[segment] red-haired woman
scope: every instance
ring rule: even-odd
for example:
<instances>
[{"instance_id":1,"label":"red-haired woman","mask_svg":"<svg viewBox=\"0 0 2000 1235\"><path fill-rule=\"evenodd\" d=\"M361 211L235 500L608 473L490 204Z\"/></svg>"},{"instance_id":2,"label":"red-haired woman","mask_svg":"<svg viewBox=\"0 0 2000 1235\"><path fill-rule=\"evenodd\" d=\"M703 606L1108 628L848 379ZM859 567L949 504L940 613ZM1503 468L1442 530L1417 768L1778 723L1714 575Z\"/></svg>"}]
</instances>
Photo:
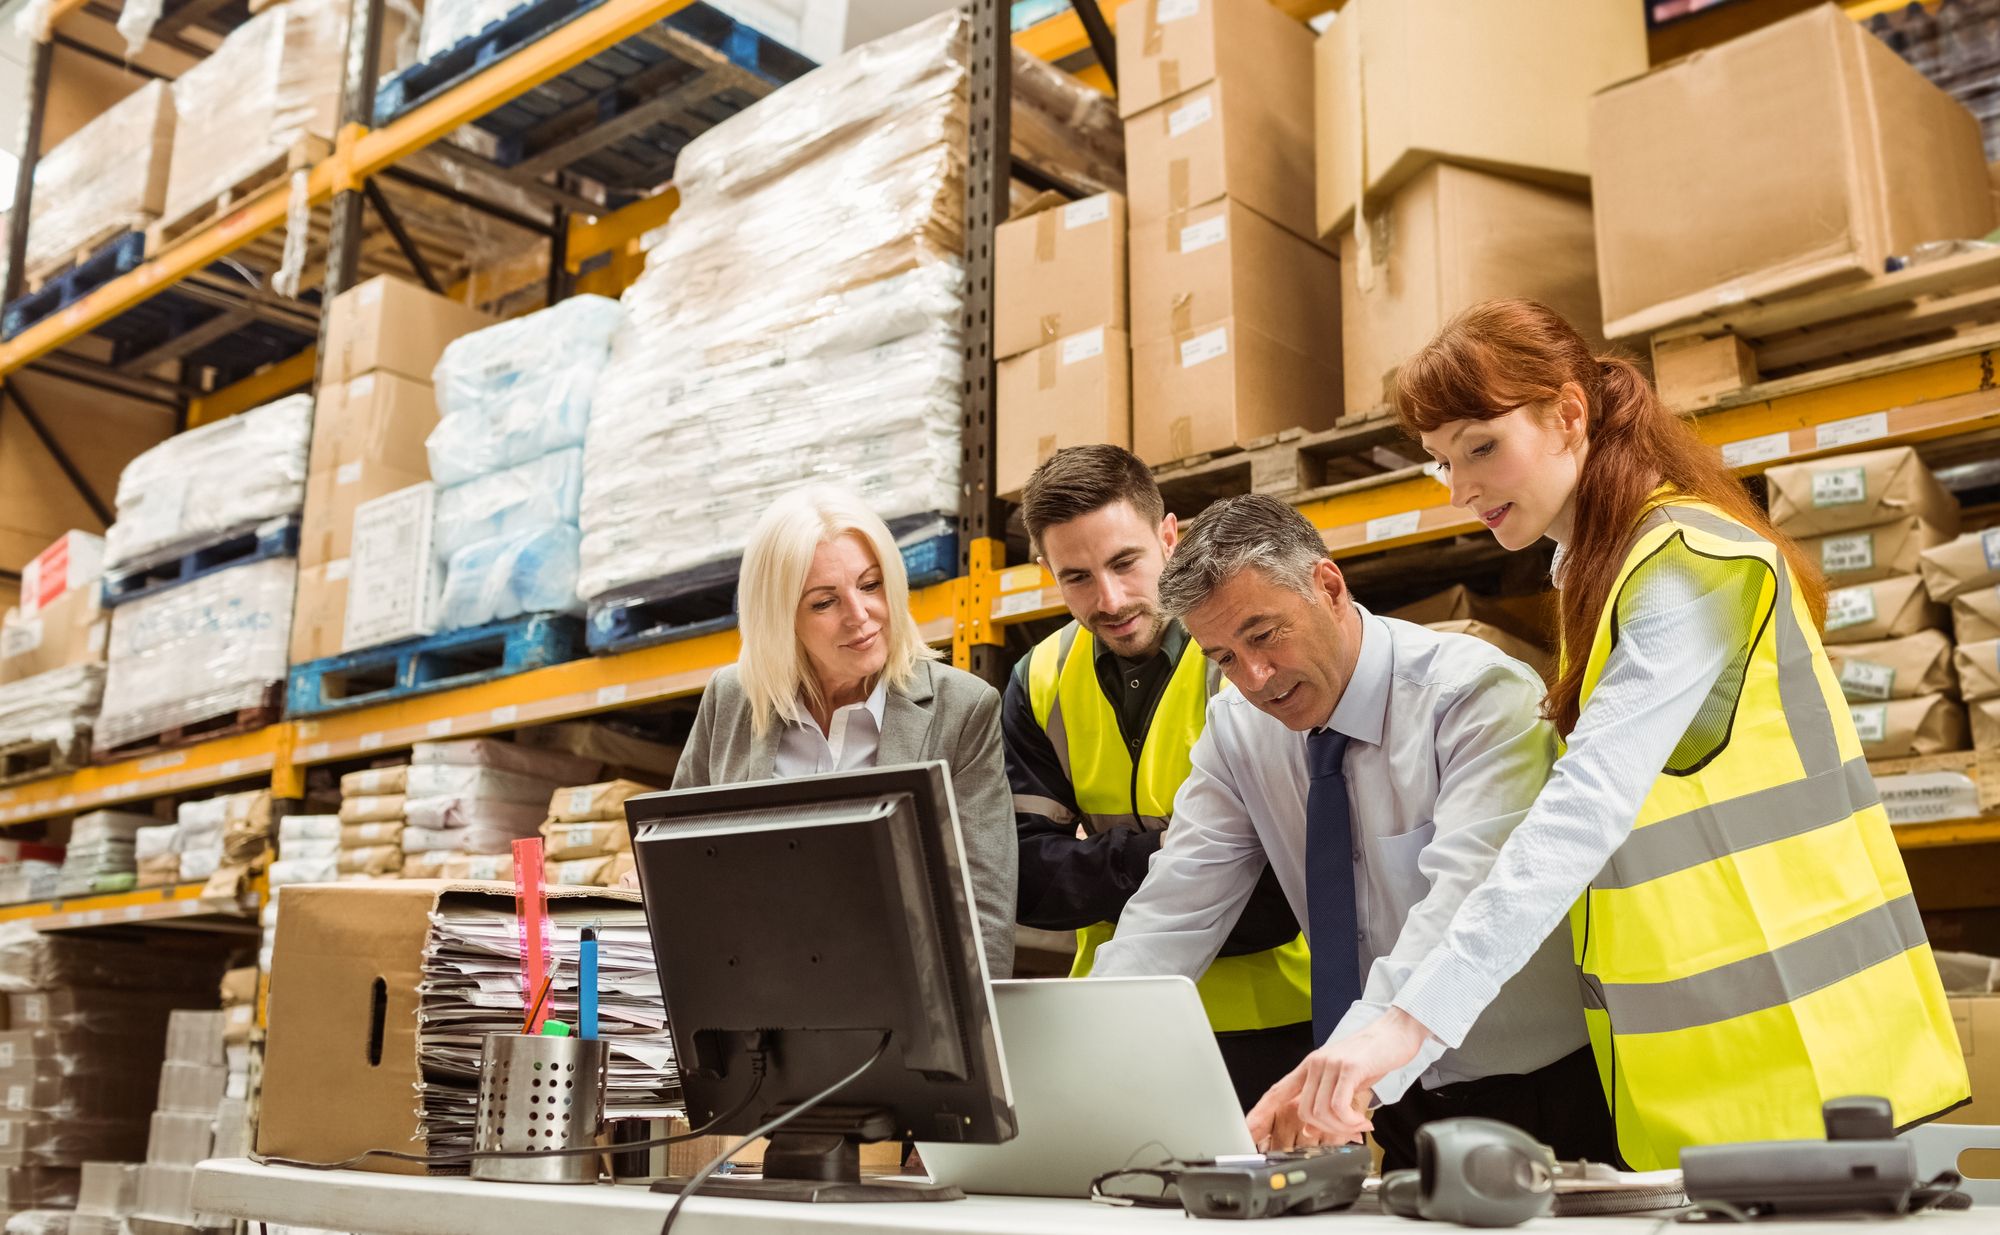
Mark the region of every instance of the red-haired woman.
<instances>
[{"instance_id":1,"label":"red-haired woman","mask_svg":"<svg viewBox=\"0 0 2000 1235\"><path fill-rule=\"evenodd\" d=\"M1437 461L1454 505L1476 514L1509 551L1554 540L1563 660L1544 707L1565 745L1542 794L1500 851L1488 880L1458 910L1443 944L1408 977L1391 1012L1368 1031L1317 1050L1299 1074L1301 1116L1324 1134L1350 1140L1369 1125L1354 1102L1432 1038L1456 1046L1494 994L1568 915L1591 1040L1624 1159L1635 1170L1673 1167L1686 1144L1821 1137L1821 1103L1848 1094L1889 1098L1898 1127L1925 1121L1968 1101L1968 1078L1906 873L1818 632L1825 590L1814 566L1767 519L1712 448L1662 404L1643 373L1623 358L1596 356L1569 323L1537 303L1497 300L1466 310L1399 370L1395 402L1402 423Z\"/></svg>"}]
</instances>

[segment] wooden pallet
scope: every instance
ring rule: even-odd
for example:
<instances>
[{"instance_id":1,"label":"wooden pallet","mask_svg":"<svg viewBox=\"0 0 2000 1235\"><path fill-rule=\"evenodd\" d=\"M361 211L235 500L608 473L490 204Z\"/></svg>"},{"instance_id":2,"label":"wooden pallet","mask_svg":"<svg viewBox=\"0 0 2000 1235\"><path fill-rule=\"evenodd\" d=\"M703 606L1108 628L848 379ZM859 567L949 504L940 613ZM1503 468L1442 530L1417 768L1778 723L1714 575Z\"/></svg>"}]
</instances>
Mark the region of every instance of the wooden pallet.
<instances>
[{"instance_id":1,"label":"wooden pallet","mask_svg":"<svg viewBox=\"0 0 2000 1235\"><path fill-rule=\"evenodd\" d=\"M148 230L155 219L148 214L127 217L124 221L107 225L59 258L26 269L23 286L26 292L38 292L54 277L83 264L105 246L128 231Z\"/></svg>"},{"instance_id":2,"label":"wooden pallet","mask_svg":"<svg viewBox=\"0 0 2000 1235\"><path fill-rule=\"evenodd\" d=\"M1381 414L1321 431L1288 430L1236 448L1194 456L1153 469L1168 509L1186 518L1216 499L1250 493L1264 494L1295 503L1320 499L1353 482L1367 482L1420 469L1424 453L1407 439L1392 416Z\"/></svg>"},{"instance_id":3,"label":"wooden pallet","mask_svg":"<svg viewBox=\"0 0 2000 1235\"><path fill-rule=\"evenodd\" d=\"M27 781L74 771L90 763L91 732L89 724L79 723L65 738L22 741L0 746L0 787Z\"/></svg>"},{"instance_id":4,"label":"wooden pallet","mask_svg":"<svg viewBox=\"0 0 2000 1235\"><path fill-rule=\"evenodd\" d=\"M287 148L235 181L216 197L196 204L178 215L163 217L148 229L147 252L156 254L172 243L221 221L250 201L271 192L284 193L291 174L325 160L331 152L331 144L325 139L309 134L300 137Z\"/></svg>"},{"instance_id":5,"label":"wooden pallet","mask_svg":"<svg viewBox=\"0 0 2000 1235\"><path fill-rule=\"evenodd\" d=\"M113 746L97 746L92 757L99 763L108 763L137 758L198 742L250 732L275 723L283 717L284 682L266 684L256 703L168 728L159 733L138 738Z\"/></svg>"},{"instance_id":6,"label":"wooden pallet","mask_svg":"<svg viewBox=\"0 0 2000 1235\"><path fill-rule=\"evenodd\" d=\"M1832 289L1765 301L1749 301L1701 319L1660 330L1650 338L1655 380L1667 404L1683 411L1710 410L1846 381L2000 344L2000 248L1968 253Z\"/></svg>"}]
</instances>

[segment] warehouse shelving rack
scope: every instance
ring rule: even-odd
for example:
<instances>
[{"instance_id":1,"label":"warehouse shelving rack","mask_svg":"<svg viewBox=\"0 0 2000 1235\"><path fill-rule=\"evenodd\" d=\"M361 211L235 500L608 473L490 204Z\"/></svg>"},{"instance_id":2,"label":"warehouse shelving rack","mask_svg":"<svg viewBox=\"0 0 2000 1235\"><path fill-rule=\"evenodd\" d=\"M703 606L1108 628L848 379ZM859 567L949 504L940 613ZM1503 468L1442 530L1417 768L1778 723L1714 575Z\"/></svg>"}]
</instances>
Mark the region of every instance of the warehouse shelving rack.
<instances>
[{"instance_id":1,"label":"warehouse shelving rack","mask_svg":"<svg viewBox=\"0 0 2000 1235\"><path fill-rule=\"evenodd\" d=\"M141 758L0 789L0 828L196 790L267 786L280 798L302 797L307 769L401 749L416 741L493 733L698 695L715 669L735 659L738 636L729 632L562 664L491 682L271 727ZM1061 614L1060 597L1041 566L1006 563L1003 509L992 499L990 305L992 234L1009 175L1006 118L1006 12L999 0L974 0L973 140L968 169L968 255L972 283L966 431L968 498L961 577L915 592L911 602L926 640L950 647L956 664L996 676L1008 627ZM1697 421L1703 434L1741 460L1744 472L1842 450L2000 434L1999 337L1914 363L1878 366L1826 387L1774 382ZM495 106L683 6L688 0L611 0L378 131L355 119L344 125L328 159L310 172L313 198L355 217L366 180ZM1477 533L1479 525L1450 508L1445 488L1419 467L1314 495L1302 508L1337 554L1375 556ZM282 195L253 200L218 228L199 234L0 348L0 378L283 222ZM614 259L599 285L614 294L629 280L637 238L670 217L677 200L670 190L594 220L568 219L559 267L574 279L607 254ZM71 901L0 908L0 919L77 926L230 914L186 885ZM225 416L311 382L314 357L305 354L195 404L190 421ZM1905 848L2000 842L2000 818L1898 827ZM1055 31L1029 30L1013 40L1047 58L1071 59L1087 46L1085 23L1079 19ZM371 80L365 92L349 88L353 116L375 96ZM1286 0L1287 8L1332 9L1324 0ZM1095 53L1102 64L1114 63L1106 30ZM329 283L337 289L344 271L330 263Z\"/></svg>"}]
</instances>

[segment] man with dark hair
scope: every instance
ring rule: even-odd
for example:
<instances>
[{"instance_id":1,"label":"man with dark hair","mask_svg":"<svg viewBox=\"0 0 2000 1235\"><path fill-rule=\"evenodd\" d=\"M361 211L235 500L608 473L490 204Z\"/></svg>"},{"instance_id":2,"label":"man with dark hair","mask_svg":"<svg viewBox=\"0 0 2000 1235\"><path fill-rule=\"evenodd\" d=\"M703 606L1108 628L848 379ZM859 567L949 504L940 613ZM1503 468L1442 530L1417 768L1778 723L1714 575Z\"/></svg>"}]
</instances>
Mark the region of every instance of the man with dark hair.
<instances>
[{"instance_id":1,"label":"man with dark hair","mask_svg":"<svg viewBox=\"0 0 2000 1235\"><path fill-rule=\"evenodd\" d=\"M1019 921L1037 928L1078 931L1078 950L1071 976L1085 976L1170 826L1170 816L1220 675L1210 671L1183 627L1160 609L1157 583L1178 532L1147 467L1125 449L1100 445L1062 449L1036 469L1025 488L1022 512L1038 558L1055 576L1073 620L1017 664L1004 695L1002 720L1020 841ZM1217 953L1193 973L1229 1070L1246 1110L1310 1050L1309 958L1294 913L1268 870L1225 929Z\"/></svg>"},{"instance_id":2,"label":"man with dark hair","mask_svg":"<svg viewBox=\"0 0 2000 1235\"><path fill-rule=\"evenodd\" d=\"M1164 844L1096 962L1100 976L1202 972L1240 907L1273 871L1311 939L1314 1049L1254 1107L1248 1122L1261 1148L1317 1142L1321 1131L1301 1127L1302 1103L1331 1085L1324 1048L1380 1023L1388 1034L1411 1032L1409 1061L1376 1084L1372 1127L1388 1168L1415 1166L1415 1129L1447 1116L1483 1115L1520 1126L1566 1158L1615 1163L1617 1151L1604 1092L1589 1048L1567 926L1532 942L1533 957L1450 1048L1421 1028L1433 1009L1463 1002L1466 992L1412 976L1442 940L1459 905L1488 878L1500 848L1542 788L1554 757L1554 734L1537 713L1543 685L1534 672L1479 640L1372 615L1356 603L1316 530L1295 508L1254 494L1218 501L1194 521L1158 582L1164 613L1180 618L1233 687L1214 697Z\"/></svg>"}]
</instances>

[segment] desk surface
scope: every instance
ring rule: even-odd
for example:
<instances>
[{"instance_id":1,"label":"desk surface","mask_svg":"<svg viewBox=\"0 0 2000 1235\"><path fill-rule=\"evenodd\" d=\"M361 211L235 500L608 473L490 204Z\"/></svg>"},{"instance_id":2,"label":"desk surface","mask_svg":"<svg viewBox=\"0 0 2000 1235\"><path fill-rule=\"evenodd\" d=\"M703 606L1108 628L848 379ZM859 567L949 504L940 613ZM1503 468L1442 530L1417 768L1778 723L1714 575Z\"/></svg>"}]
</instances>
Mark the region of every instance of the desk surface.
<instances>
[{"instance_id":1,"label":"desk surface","mask_svg":"<svg viewBox=\"0 0 2000 1235\"><path fill-rule=\"evenodd\" d=\"M195 1208L203 1213L372 1235L490 1235L494 1232L548 1233L587 1231L592 1235L657 1235L669 1199L635 1187L504 1184L353 1172L321 1172L269 1167L234 1158L203 1163L196 1176ZM1083 1201L975 1196L959 1202L898 1205L815 1205L723 1200L696 1196L675 1224L686 1235L821 1233L831 1231L937 1232L952 1235L1097 1235L1102 1232L1189 1230L1178 1211L1115 1208ZM1530 1226L1561 1235L1649 1235L1664 1228L1656 1216L1543 1220ZM1340 1225L1346 1235L1410 1235L1419 1229L1394 1216L1360 1211L1286 1221L1286 1232L1305 1224ZM1995 1219L1991 1212L1930 1213L1906 1220L1910 1235L1992 1235ZM1819 1235L1884 1229L1884 1220L1782 1222L1787 1229Z\"/></svg>"}]
</instances>

